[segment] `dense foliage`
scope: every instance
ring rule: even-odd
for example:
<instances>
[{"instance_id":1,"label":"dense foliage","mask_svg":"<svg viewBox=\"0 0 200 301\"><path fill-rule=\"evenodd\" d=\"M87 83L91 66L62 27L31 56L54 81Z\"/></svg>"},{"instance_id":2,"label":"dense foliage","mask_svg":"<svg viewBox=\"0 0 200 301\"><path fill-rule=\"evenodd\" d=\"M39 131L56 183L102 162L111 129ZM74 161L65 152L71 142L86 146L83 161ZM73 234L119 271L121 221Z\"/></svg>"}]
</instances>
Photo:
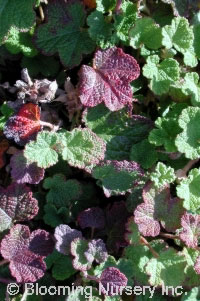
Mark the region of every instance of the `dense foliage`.
<instances>
[{"instance_id":1,"label":"dense foliage","mask_svg":"<svg viewBox=\"0 0 200 301\"><path fill-rule=\"evenodd\" d=\"M189 301L200 300L200 193L200 83L199 79L200 41L200 22L199 1L192 0L5 0L0 0L0 228L0 300L23 301L57 300L62 301L89 300L93 301L166 300ZM29 290L25 283L54 288L54 292L49 290L44 294ZM59 286L74 287L70 292L60 295L55 290ZM84 295L78 290L80 286L86 289L90 287L92 295ZM18 285L18 291L14 294L7 289L11 283Z\"/></svg>"}]
</instances>

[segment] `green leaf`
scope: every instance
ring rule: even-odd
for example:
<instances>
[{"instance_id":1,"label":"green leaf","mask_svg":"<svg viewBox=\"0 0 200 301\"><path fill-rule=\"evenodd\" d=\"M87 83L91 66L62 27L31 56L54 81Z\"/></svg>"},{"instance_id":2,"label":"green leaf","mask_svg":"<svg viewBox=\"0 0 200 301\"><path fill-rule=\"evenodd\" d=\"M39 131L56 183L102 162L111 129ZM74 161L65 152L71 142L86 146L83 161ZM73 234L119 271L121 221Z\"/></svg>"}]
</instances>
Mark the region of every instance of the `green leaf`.
<instances>
[{"instance_id":1,"label":"green leaf","mask_svg":"<svg viewBox=\"0 0 200 301\"><path fill-rule=\"evenodd\" d=\"M32 42L32 33L30 32L27 33L21 32L15 28L12 28L10 31L5 43L6 48L13 54L17 54L21 52L26 56L28 57L32 57L36 56L38 52L35 48Z\"/></svg>"},{"instance_id":2,"label":"green leaf","mask_svg":"<svg viewBox=\"0 0 200 301\"><path fill-rule=\"evenodd\" d=\"M182 131L181 133L177 135L177 137L175 141L175 144L179 152L184 153L186 157L187 158L191 159L195 159L199 158L200 154L200 125L199 121L200 115L200 108L196 107L188 107L183 110L178 120L179 126L181 127Z\"/></svg>"},{"instance_id":3,"label":"green leaf","mask_svg":"<svg viewBox=\"0 0 200 301\"><path fill-rule=\"evenodd\" d=\"M172 248L168 248L168 250L162 251L159 253L159 257L157 258L153 258L147 263L146 270L147 274L150 276L149 281L150 285L155 286L157 286L155 287L162 285L175 287L181 284L184 279L183 269L184 269L186 265L186 261L183 255L176 253L176 251Z\"/></svg>"},{"instance_id":4,"label":"green leaf","mask_svg":"<svg viewBox=\"0 0 200 301\"><path fill-rule=\"evenodd\" d=\"M60 66L58 60L57 60L53 57L47 57L40 54L32 58L26 57L25 56L22 58L21 65L22 68L27 68L30 76L32 77L36 77L39 74L41 74L46 77L53 77L57 75Z\"/></svg>"},{"instance_id":5,"label":"green leaf","mask_svg":"<svg viewBox=\"0 0 200 301\"><path fill-rule=\"evenodd\" d=\"M177 17L172 20L172 21L171 25L166 25L162 30L163 39L162 42L163 46L164 46L169 49L173 47L178 51L184 54L186 50L188 50L192 45L194 37L192 28L189 25L189 23L187 19L183 17Z\"/></svg>"},{"instance_id":6,"label":"green leaf","mask_svg":"<svg viewBox=\"0 0 200 301\"><path fill-rule=\"evenodd\" d=\"M200 33L200 24L196 24L198 25L195 25L193 29L194 35L194 50L196 55L199 60L200 58L200 47L199 43Z\"/></svg>"},{"instance_id":7,"label":"green leaf","mask_svg":"<svg viewBox=\"0 0 200 301\"><path fill-rule=\"evenodd\" d=\"M153 145L149 143L147 139L144 140L134 145L133 145L131 149L130 158L130 160L134 161L140 164L143 168L147 169L151 167L158 159L157 153L154 146ZM147 154L148 151L148 156Z\"/></svg>"},{"instance_id":8,"label":"green leaf","mask_svg":"<svg viewBox=\"0 0 200 301\"><path fill-rule=\"evenodd\" d=\"M148 134L152 127L151 121L145 117L137 115L130 118L127 113L124 109L116 112L112 112L108 109L102 104L97 106L86 110L83 116L83 120L88 127L106 142L106 153L105 155L107 160L129 160L130 150L133 144L141 141L146 138Z\"/></svg>"},{"instance_id":9,"label":"green leaf","mask_svg":"<svg viewBox=\"0 0 200 301\"><path fill-rule=\"evenodd\" d=\"M158 162L154 172L151 173L150 177L151 179L154 183L155 187L160 188L166 185L167 184L174 182L176 178L174 171L174 169L169 166L167 166L163 163L162 162Z\"/></svg>"},{"instance_id":10,"label":"green leaf","mask_svg":"<svg viewBox=\"0 0 200 301\"><path fill-rule=\"evenodd\" d=\"M69 165L80 168L80 169L84 169L89 172L90 172L93 167L99 163L99 161L104 160L105 146L105 142L89 129L85 128L81 129L76 128L70 132L66 132L62 134L62 142L63 146L62 155L63 159L68 161Z\"/></svg>"},{"instance_id":11,"label":"green leaf","mask_svg":"<svg viewBox=\"0 0 200 301\"><path fill-rule=\"evenodd\" d=\"M32 141L25 146L24 155L30 163L35 162L39 166L37 167L47 168L57 163L58 161L58 156L57 151L60 146L59 134L54 133L52 132L44 131L38 133L36 141Z\"/></svg>"},{"instance_id":12,"label":"green leaf","mask_svg":"<svg viewBox=\"0 0 200 301\"><path fill-rule=\"evenodd\" d=\"M13 109L10 108L6 103L6 102L2 104L0 108L0 111L3 116L0 116L0 130L3 130L5 124L8 119L13 113L14 112Z\"/></svg>"},{"instance_id":13,"label":"green leaf","mask_svg":"<svg viewBox=\"0 0 200 301\"><path fill-rule=\"evenodd\" d=\"M28 0L30 1L22 0L0 0L0 42L1 44L6 37L11 29L15 28L22 31L27 31L34 25L35 19L35 13L33 9L36 2L36 0Z\"/></svg>"},{"instance_id":14,"label":"green leaf","mask_svg":"<svg viewBox=\"0 0 200 301\"><path fill-rule=\"evenodd\" d=\"M62 208L57 209L55 205L48 203L44 206L44 209L45 213L43 218L45 223L48 225L49 225L54 228L59 225L62 224L68 224L71 220L69 209L65 207L60 207Z\"/></svg>"},{"instance_id":15,"label":"green leaf","mask_svg":"<svg viewBox=\"0 0 200 301\"><path fill-rule=\"evenodd\" d=\"M52 267L52 276L57 280L64 280L70 278L74 273L75 275L76 271L73 267L72 265L72 261L70 257L66 255L64 255L54 250L53 253L46 257L45 262L46 260L47 267L48 269Z\"/></svg>"},{"instance_id":16,"label":"green leaf","mask_svg":"<svg viewBox=\"0 0 200 301\"><path fill-rule=\"evenodd\" d=\"M42 25L37 29L36 34L35 40L36 46L43 54L48 55L52 55L58 52L61 60L64 65L69 68L79 65L82 59L82 55L91 53L94 49L94 43L90 38L88 34L87 29L83 28L85 23L86 15L83 6L80 2L74 3L67 2L67 3L63 0L59 1L51 1L48 5L48 12L47 19L46 23Z\"/></svg>"},{"instance_id":17,"label":"green leaf","mask_svg":"<svg viewBox=\"0 0 200 301\"><path fill-rule=\"evenodd\" d=\"M178 118L182 111L182 110L188 105L184 103L176 104L174 103L171 105L166 109L167 113L163 116L162 117L158 117L155 123L156 128L151 131L148 138L150 143L151 143L157 146L161 146L163 145L166 151L169 152L175 152L177 151L177 147L175 145L175 139L177 135L181 132L181 130L178 123Z\"/></svg>"},{"instance_id":18,"label":"green leaf","mask_svg":"<svg viewBox=\"0 0 200 301\"><path fill-rule=\"evenodd\" d=\"M131 216L128 220L128 221L126 225L126 229L127 231L125 235L125 238L128 243L132 245L136 245L140 244L140 238L141 236L139 231L138 228L137 224L134 222L134 218L132 217Z\"/></svg>"},{"instance_id":19,"label":"green leaf","mask_svg":"<svg viewBox=\"0 0 200 301\"><path fill-rule=\"evenodd\" d=\"M147 47L151 49L157 49L161 47L162 38L161 29L159 25L155 24L154 20L148 17L137 19L135 25L130 31L130 46L131 46L136 49L141 47L141 45L145 45Z\"/></svg>"},{"instance_id":20,"label":"green leaf","mask_svg":"<svg viewBox=\"0 0 200 301\"><path fill-rule=\"evenodd\" d=\"M195 213L200 207L200 192L199 188L200 178L200 169L195 168L190 171L187 178L181 180L180 184L177 187L177 196L184 200L183 204L184 208L191 211Z\"/></svg>"},{"instance_id":21,"label":"green leaf","mask_svg":"<svg viewBox=\"0 0 200 301\"><path fill-rule=\"evenodd\" d=\"M87 240L78 238L75 238L71 243L71 254L75 257L73 260L73 266L76 270L85 271L90 269L92 265L92 264L93 263L89 262L84 253L88 250L88 244Z\"/></svg>"},{"instance_id":22,"label":"green leaf","mask_svg":"<svg viewBox=\"0 0 200 301\"><path fill-rule=\"evenodd\" d=\"M168 92L171 84L175 81L179 79L179 65L177 61L175 59L171 58L165 59L160 63L160 61L159 56L155 55L147 57L147 64L144 65L143 70L143 75L149 79L151 79L150 84L150 88L155 94L160 95L161 95Z\"/></svg>"},{"instance_id":23,"label":"green leaf","mask_svg":"<svg viewBox=\"0 0 200 301\"><path fill-rule=\"evenodd\" d=\"M99 46L103 49L114 46L117 42L117 38L113 33L114 28L112 23L108 22L104 17L103 13L99 11L94 11L89 15L87 19L87 23L89 27L88 31L91 38Z\"/></svg>"},{"instance_id":24,"label":"green leaf","mask_svg":"<svg viewBox=\"0 0 200 301\"><path fill-rule=\"evenodd\" d=\"M117 1L115 0L96 0L97 8L97 10L103 12L103 13L108 12L113 10L116 6Z\"/></svg>"},{"instance_id":25,"label":"green leaf","mask_svg":"<svg viewBox=\"0 0 200 301\"><path fill-rule=\"evenodd\" d=\"M122 5L121 5L120 9L122 13L114 15L114 25L116 32L117 37L122 41L126 43L128 43L130 39L129 34L129 32L132 26L134 25L137 18L138 17L137 8L136 4L129 1L123 1Z\"/></svg>"},{"instance_id":26,"label":"green leaf","mask_svg":"<svg viewBox=\"0 0 200 301\"><path fill-rule=\"evenodd\" d=\"M184 270L185 278L183 285L187 287L189 287L200 286L200 280L199 275L195 272L194 267L195 264L200 254L199 255L199 251L189 248L184 248L182 252L182 253L185 257L187 262L187 264Z\"/></svg>"},{"instance_id":27,"label":"green leaf","mask_svg":"<svg viewBox=\"0 0 200 301\"><path fill-rule=\"evenodd\" d=\"M46 196L47 201L53 204L58 208L68 206L72 200L75 200L79 198L81 194L81 186L77 180L66 180L65 176L62 174L56 174L52 177L47 178L44 180L43 187L46 189L50 189Z\"/></svg>"}]
</instances>

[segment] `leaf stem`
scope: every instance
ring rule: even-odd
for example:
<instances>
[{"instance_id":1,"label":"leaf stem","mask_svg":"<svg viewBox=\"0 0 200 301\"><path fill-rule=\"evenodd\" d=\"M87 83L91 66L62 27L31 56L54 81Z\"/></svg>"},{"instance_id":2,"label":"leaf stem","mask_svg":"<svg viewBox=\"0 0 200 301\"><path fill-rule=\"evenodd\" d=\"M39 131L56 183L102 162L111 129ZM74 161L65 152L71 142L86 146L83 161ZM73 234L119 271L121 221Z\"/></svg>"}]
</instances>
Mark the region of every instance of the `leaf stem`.
<instances>
[{"instance_id":1,"label":"leaf stem","mask_svg":"<svg viewBox=\"0 0 200 301\"><path fill-rule=\"evenodd\" d=\"M95 276L90 275L86 272L88 271L84 271L83 273L84 277L88 280L93 280L91 281L99 282L99 278Z\"/></svg>"},{"instance_id":2,"label":"leaf stem","mask_svg":"<svg viewBox=\"0 0 200 301\"><path fill-rule=\"evenodd\" d=\"M176 171L176 174L177 178L186 178L187 176L188 171L192 168L191 167L199 161L199 157L198 159L191 160L187 163L183 169L180 169Z\"/></svg>"},{"instance_id":3,"label":"leaf stem","mask_svg":"<svg viewBox=\"0 0 200 301\"><path fill-rule=\"evenodd\" d=\"M0 262L0 266L5 264L9 263L9 260L5 259L1 261Z\"/></svg>"},{"instance_id":4,"label":"leaf stem","mask_svg":"<svg viewBox=\"0 0 200 301\"><path fill-rule=\"evenodd\" d=\"M6 284L12 283L16 283L14 280L7 278L8 279L0 277L0 282Z\"/></svg>"},{"instance_id":5,"label":"leaf stem","mask_svg":"<svg viewBox=\"0 0 200 301\"><path fill-rule=\"evenodd\" d=\"M160 232L160 234L159 235L166 238L172 239L176 240L174 239L180 239L180 237L176 235L167 233Z\"/></svg>"},{"instance_id":6,"label":"leaf stem","mask_svg":"<svg viewBox=\"0 0 200 301\"><path fill-rule=\"evenodd\" d=\"M44 18L44 14L43 9L41 5L39 5L39 11L41 19L42 23L43 22L45 17Z\"/></svg>"},{"instance_id":7,"label":"leaf stem","mask_svg":"<svg viewBox=\"0 0 200 301\"><path fill-rule=\"evenodd\" d=\"M142 236L141 235L140 239L143 244L147 246L155 258L159 258L159 254L154 250L146 239Z\"/></svg>"},{"instance_id":8,"label":"leaf stem","mask_svg":"<svg viewBox=\"0 0 200 301\"><path fill-rule=\"evenodd\" d=\"M56 126L48 122L42 121L40 119L40 125L46 127L50 128L52 131L57 131L59 126Z\"/></svg>"}]
</instances>

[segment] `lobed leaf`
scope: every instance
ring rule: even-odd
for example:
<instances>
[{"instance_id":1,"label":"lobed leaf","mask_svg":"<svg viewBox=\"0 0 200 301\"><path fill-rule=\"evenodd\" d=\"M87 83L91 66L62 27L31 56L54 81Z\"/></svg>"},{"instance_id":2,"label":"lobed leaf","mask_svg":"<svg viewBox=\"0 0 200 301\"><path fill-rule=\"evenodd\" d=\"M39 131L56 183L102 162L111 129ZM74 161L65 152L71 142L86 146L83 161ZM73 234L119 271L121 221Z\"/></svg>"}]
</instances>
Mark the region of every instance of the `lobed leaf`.
<instances>
[{"instance_id":1,"label":"lobed leaf","mask_svg":"<svg viewBox=\"0 0 200 301\"><path fill-rule=\"evenodd\" d=\"M174 171L174 169L169 166L167 167L164 163L160 162L158 162L156 166L155 171L151 173L150 178L154 183L155 187L160 188L175 181L176 177Z\"/></svg>"},{"instance_id":2,"label":"lobed leaf","mask_svg":"<svg viewBox=\"0 0 200 301\"><path fill-rule=\"evenodd\" d=\"M102 239L94 239L88 242L88 247L87 252L86 250L84 254L89 263L93 263L93 261L95 261L99 264L106 261L108 257L108 253L107 252L106 247Z\"/></svg>"},{"instance_id":3,"label":"lobed leaf","mask_svg":"<svg viewBox=\"0 0 200 301\"><path fill-rule=\"evenodd\" d=\"M71 253L74 257L73 262L72 261L73 266L76 270L85 271L90 269L93 263L89 262L85 255L85 251L86 253L88 249L88 243L85 239L79 238L75 238L71 243Z\"/></svg>"}]
</instances>

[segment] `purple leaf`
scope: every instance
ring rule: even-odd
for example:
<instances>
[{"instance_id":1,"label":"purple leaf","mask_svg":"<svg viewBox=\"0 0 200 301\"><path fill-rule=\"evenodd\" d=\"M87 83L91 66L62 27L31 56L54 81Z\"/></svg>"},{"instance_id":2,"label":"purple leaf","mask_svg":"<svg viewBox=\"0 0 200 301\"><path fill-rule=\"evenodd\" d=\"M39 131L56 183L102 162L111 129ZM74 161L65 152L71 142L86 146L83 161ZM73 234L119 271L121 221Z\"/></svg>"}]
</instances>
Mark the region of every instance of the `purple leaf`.
<instances>
[{"instance_id":1,"label":"purple leaf","mask_svg":"<svg viewBox=\"0 0 200 301\"><path fill-rule=\"evenodd\" d=\"M154 207L152 204L148 203L143 203L139 205L138 205L134 213L134 220L135 222L138 226L139 231L145 236L151 236L155 237L155 236L159 235L160 231L160 226L159 222L154 219Z\"/></svg>"},{"instance_id":2,"label":"purple leaf","mask_svg":"<svg viewBox=\"0 0 200 301\"><path fill-rule=\"evenodd\" d=\"M112 111L120 110L122 108L127 104L130 104L133 100L132 96L132 92L130 82L138 78L140 74L140 68L136 61L131 55L125 54L121 48L114 47L106 50L98 50L95 55L93 63L93 68L89 66L83 65L80 71L80 99L83 105L90 107L93 107L97 105L102 102Z\"/></svg>"},{"instance_id":3,"label":"purple leaf","mask_svg":"<svg viewBox=\"0 0 200 301\"><path fill-rule=\"evenodd\" d=\"M194 268L197 274L200 274L200 257L199 255L194 266Z\"/></svg>"},{"instance_id":4,"label":"purple leaf","mask_svg":"<svg viewBox=\"0 0 200 301\"><path fill-rule=\"evenodd\" d=\"M12 156L10 161L11 171L11 175L14 180L19 184L27 183L32 184L38 184L44 177L44 169L37 166L36 163L28 163L22 151L19 151Z\"/></svg>"},{"instance_id":5,"label":"purple leaf","mask_svg":"<svg viewBox=\"0 0 200 301\"><path fill-rule=\"evenodd\" d=\"M193 215L189 213L186 212L182 217L181 220L181 224L183 228L182 232L180 233L180 237L182 241L184 241L187 246L193 248L197 247L198 245L199 240L200 236L200 215L194 214L196 215Z\"/></svg>"},{"instance_id":6,"label":"purple leaf","mask_svg":"<svg viewBox=\"0 0 200 301\"><path fill-rule=\"evenodd\" d=\"M98 207L91 207L93 208L89 208L81 212L78 217L78 222L81 228L83 229L88 227L100 229L104 228L105 224L105 218L104 213L102 209Z\"/></svg>"},{"instance_id":7,"label":"purple leaf","mask_svg":"<svg viewBox=\"0 0 200 301\"><path fill-rule=\"evenodd\" d=\"M77 238L82 238L82 234L80 231L73 229L72 229L67 225L62 224L56 227L54 236L56 240L56 250L61 253L67 255L70 253L70 246L72 241Z\"/></svg>"},{"instance_id":8,"label":"purple leaf","mask_svg":"<svg viewBox=\"0 0 200 301\"><path fill-rule=\"evenodd\" d=\"M29 220L33 218L37 215L38 211L38 202L36 199L32 197L32 193L29 187L28 187L23 184L19 184L13 183L5 189L1 187L0 188L0 209L2 209L13 221L25 221Z\"/></svg>"},{"instance_id":9,"label":"purple leaf","mask_svg":"<svg viewBox=\"0 0 200 301\"><path fill-rule=\"evenodd\" d=\"M52 235L44 230L39 229L34 231L33 231L30 237L30 241L29 248L32 252L40 256L45 256L45 257L52 253L54 248L55 243L53 238Z\"/></svg>"},{"instance_id":10,"label":"purple leaf","mask_svg":"<svg viewBox=\"0 0 200 301\"><path fill-rule=\"evenodd\" d=\"M10 265L9 265L12 276L17 278L17 282L21 283L30 282L35 282L44 275L46 269L46 265L44 261L44 257L38 255L34 253L29 249L30 243L31 234L28 226L17 224L11 229L9 234L4 237L1 243L1 253L4 259L10 260Z\"/></svg>"},{"instance_id":11,"label":"purple leaf","mask_svg":"<svg viewBox=\"0 0 200 301\"><path fill-rule=\"evenodd\" d=\"M128 280L124 274L120 272L120 270L114 267L107 267L102 273L100 279L100 288L103 294L110 296L114 295L121 294L123 287L126 287Z\"/></svg>"},{"instance_id":12,"label":"purple leaf","mask_svg":"<svg viewBox=\"0 0 200 301\"><path fill-rule=\"evenodd\" d=\"M89 263L93 263L94 259L98 264L105 262L108 256L108 255L105 244L104 243L102 239L96 239L98 240L93 240L88 243L88 249L84 254Z\"/></svg>"}]
</instances>

